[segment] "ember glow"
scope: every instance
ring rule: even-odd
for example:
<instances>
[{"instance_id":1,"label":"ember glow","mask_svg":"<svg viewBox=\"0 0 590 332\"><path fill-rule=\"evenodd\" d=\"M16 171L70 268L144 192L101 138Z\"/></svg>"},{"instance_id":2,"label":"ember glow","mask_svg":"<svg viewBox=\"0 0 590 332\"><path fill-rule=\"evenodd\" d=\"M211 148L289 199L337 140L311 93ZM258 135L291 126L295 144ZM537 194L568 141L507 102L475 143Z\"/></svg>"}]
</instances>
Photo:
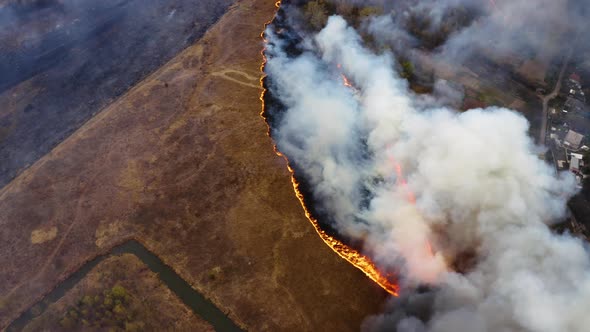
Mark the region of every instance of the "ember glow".
<instances>
[{"instance_id":1,"label":"ember glow","mask_svg":"<svg viewBox=\"0 0 590 332\"><path fill-rule=\"evenodd\" d=\"M303 195L299 189L299 184L295 178L294 171L290 165L287 157L278 150L275 144L272 145L275 153L286 160L288 169L291 175L291 179L295 193L304 211L305 215L320 237L334 252L360 270L368 277L376 283L388 293L394 296L398 296L399 286L394 280L395 276L390 273L386 275L379 270L371 259L364 255L323 231L315 218L314 219L305 204ZM262 91L260 98L262 105L262 110L260 114L267 124L269 138L270 136L270 126L268 126L268 121L265 115L265 103L264 98L267 91L264 85L264 68L267 62L267 58L265 54L266 48L262 52L263 61L261 67L261 72L263 75L260 80ZM345 86L353 88L353 86L343 73L341 75ZM267 43L264 32L260 35L265 43ZM281 2L278 0L275 5L279 9ZM266 22L265 27L272 23Z\"/></svg>"}]
</instances>

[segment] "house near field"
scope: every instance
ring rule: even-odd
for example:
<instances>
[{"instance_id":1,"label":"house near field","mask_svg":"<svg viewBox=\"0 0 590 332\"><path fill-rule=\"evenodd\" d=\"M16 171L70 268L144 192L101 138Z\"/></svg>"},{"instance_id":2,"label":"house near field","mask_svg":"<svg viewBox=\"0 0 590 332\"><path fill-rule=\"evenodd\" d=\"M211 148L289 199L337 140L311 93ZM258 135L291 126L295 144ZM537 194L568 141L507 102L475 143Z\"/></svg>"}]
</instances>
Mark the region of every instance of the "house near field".
<instances>
[{"instance_id":1,"label":"house near field","mask_svg":"<svg viewBox=\"0 0 590 332\"><path fill-rule=\"evenodd\" d=\"M570 150L577 151L581 146L582 142L585 136L581 134L572 130L569 130L566 135L563 143L566 148Z\"/></svg>"}]
</instances>

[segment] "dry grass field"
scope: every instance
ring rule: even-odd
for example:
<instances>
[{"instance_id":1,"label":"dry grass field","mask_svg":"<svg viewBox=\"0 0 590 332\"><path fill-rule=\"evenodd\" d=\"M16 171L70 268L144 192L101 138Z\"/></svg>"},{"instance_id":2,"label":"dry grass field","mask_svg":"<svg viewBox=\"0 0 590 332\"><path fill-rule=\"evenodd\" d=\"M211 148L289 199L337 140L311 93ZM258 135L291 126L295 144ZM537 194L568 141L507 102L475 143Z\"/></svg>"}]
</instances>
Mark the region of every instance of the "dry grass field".
<instances>
[{"instance_id":1,"label":"dry grass field","mask_svg":"<svg viewBox=\"0 0 590 332\"><path fill-rule=\"evenodd\" d=\"M285 161L274 153L266 125L260 116L261 32L276 10L272 0L243 0L238 2L197 42L102 111L0 191L0 281L0 328L4 327L88 260L131 238L139 240L239 325L251 331L356 331L365 316L378 311L386 294L358 270L341 259L324 244L306 218L293 191Z\"/></svg>"}]
</instances>

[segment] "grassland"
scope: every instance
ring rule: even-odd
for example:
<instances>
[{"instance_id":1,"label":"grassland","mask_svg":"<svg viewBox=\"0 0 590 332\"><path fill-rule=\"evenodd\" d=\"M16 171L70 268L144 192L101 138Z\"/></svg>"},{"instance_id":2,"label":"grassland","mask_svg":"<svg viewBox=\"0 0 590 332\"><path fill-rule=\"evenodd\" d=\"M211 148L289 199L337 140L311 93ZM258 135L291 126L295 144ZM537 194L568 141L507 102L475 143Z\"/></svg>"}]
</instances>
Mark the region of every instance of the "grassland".
<instances>
[{"instance_id":1,"label":"grassland","mask_svg":"<svg viewBox=\"0 0 590 332\"><path fill-rule=\"evenodd\" d=\"M137 238L193 286L213 302L238 324L251 331L355 331L366 314L377 312L386 294L351 265L342 260L323 243L305 217L293 190L285 161L274 153L265 122L260 118L261 32L275 12L274 0L244 0L238 2L197 42L112 104L0 191L0 265L0 328L6 325L87 261L129 238Z\"/></svg>"}]
</instances>

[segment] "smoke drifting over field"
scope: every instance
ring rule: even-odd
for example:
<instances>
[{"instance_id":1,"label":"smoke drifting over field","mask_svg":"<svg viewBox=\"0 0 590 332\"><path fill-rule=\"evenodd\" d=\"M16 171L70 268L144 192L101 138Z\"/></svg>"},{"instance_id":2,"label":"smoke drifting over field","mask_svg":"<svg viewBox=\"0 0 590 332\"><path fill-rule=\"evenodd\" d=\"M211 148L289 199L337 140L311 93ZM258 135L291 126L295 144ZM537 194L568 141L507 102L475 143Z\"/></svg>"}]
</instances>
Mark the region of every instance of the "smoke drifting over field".
<instances>
[{"instance_id":1,"label":"smoke drifting over field","mask_svg":"<svg viewBox=\"0 0 590 332\"><path fill-rule=\"evenodd\" d=\"M373 1L374 5L393 15L384 15L373 19L365 25L364 29L374 34L379 42L403 47L394 48L399 51L419 51L425 48L434 48L437 55L450 63L461 62L475 55L482 54L486 56L497 58L525 55L544 58L561 53L576 42L585 43L586 39L576 41L575 36L588 29L587 4L581 0L541 0L537 1L517 0L510 1L504 0L426 0L424 1L406 1L386 3ZM419 42L416 37L424 37L428 37Z\"/></svg>"},{"instance_id":2,"label":"smoke drifting over field","mask_svg":"<svg viewBox=\"0 0 590 332\"><path fill-rule=\"evenodd\" d=\"M272 133L280 151L285 153L310 189L311 198L340 234L356 243L385 271L396 271L400 279L402 298L392 299L390 307L384 314L366 319L364 329L371 331L429 331L446 332L469 331L585 331L590 323L585 311L590 302L590 260L582 241L568 236L552 234L547 225L564 216L566 200L574 193L574 179L567 174L555 175L552 169L537 157L540 150L527 135L528 123L521 115L503 108L476 109L463 113L439 105L433 95L428 102L409 91L407 82L394 71L396 60L389 52L378 55L365 48L357 32L340 17L333 16L321 32L303 38L295 52L289 43L292 38L289 31L270 27L267 31L269 91L283 105L273 110ZM416 291L419 285L430 285L427 293ZM351 88L344 84L343 77L353 83Z\"/></svg>"}]
</instances>

